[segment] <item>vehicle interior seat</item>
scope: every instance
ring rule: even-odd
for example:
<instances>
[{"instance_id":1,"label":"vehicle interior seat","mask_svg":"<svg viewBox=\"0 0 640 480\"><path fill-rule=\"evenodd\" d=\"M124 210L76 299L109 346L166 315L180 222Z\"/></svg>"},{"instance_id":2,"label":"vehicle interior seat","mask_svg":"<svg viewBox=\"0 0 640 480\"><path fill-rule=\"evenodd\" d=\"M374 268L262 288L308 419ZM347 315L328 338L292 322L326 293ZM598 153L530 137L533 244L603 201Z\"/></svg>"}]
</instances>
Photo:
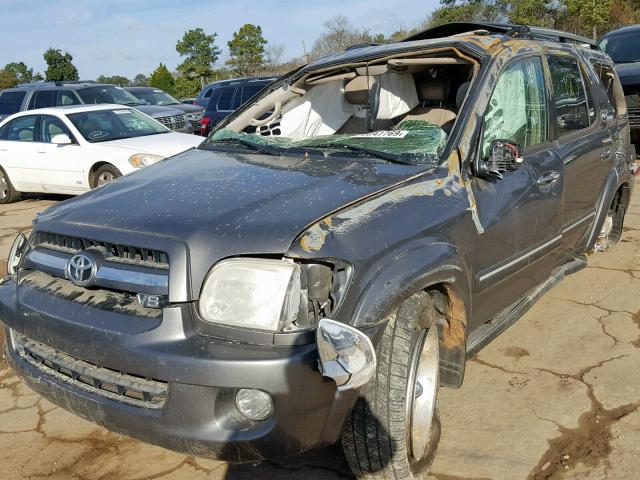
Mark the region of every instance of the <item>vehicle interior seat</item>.
<instances>
[{"instance_id":1,"label":"vehicle interior seat","mask_svg":"<svg viewBox=\"0 0 640 480\"><path fill-rule=\"evenodd\" d=\"M374 77L362 75L350 80L345 86L345 100L350 104L354 106L354 113L340 129L335 133L340 134L361 134L368 133L367 124L366 113L369 106L369 95L370 87L376 83Z\"/></svg>"},{"instance_id":2,"label":"vehicle interior seat","mask_svg":"<svg viewBox=\"0 0 640 480\"><path fill-rule=\"evenodd\" d=\"M443 127L454 122L457 116L457 112L454 108L446 105L450 98L450 82L441 80L429 80L417 83L418 96L421 104L405 115L401 120L417 120L426 121L434 124Z\"/></svg>"},{"instance_id":3,"label":"vehicle interior seat","mask_svg":"<svg viewBox=\"0 0 640 480\"><path fill-rule=\"evenodd\" d=\"M19 130L18 135L18 140L21 141L33 141L34 139L34 134L33 130L26 128Z\"/></svg>"}]
</instances>

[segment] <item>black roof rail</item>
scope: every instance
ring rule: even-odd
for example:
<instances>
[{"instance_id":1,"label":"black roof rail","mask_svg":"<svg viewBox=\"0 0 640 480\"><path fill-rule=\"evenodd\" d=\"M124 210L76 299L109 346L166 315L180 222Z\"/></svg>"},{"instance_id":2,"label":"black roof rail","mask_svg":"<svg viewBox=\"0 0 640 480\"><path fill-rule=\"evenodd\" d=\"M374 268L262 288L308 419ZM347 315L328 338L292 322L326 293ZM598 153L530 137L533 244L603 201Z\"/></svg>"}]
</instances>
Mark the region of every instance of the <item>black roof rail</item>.
<instances>
[{"instance_id":1,"label":"black roof rail","mask_svg":"<svg viewBox=\"0 0 640 480\"><path fill-rule=\"evenodd\" d=\"M364 43L354 44L349 46L344 50L347 51L368 47L378 46L382 45L379 43L375 43L372 42L368 43Z\"/></svg>"},{"instance_id":2,"label":"black roof rail","mask_svg":"<svg viewBox=\"0 0 640 480\"><path fill-rule=\"evenodd\" d=\"M415 34L402 40L402 42L441 38L476 31L502 34L516 38L528 38L551 41L562 43L575 43L587 46L593 49L597 49L597 44L594 40L581 36L562 31L538 27L505 23L473 22L452 22L431 28Z\"/></svg>"}]
</instances>

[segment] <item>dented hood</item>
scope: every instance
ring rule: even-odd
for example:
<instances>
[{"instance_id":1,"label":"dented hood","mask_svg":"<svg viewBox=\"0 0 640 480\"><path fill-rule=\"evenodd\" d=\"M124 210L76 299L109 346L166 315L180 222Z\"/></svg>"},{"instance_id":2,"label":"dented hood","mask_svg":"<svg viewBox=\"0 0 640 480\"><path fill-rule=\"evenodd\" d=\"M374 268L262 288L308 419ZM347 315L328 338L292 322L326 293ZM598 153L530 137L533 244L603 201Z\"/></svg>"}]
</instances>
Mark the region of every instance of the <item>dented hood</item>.
<instances>
[{"instance_id":1,"label":"dented hood","mask_svg":"<svg viewBox=\"0 0 640 480\"><path fill-rule=\"evenodd\" d=\"M39 223L72 224L110 229L171 237L185 243L188 247L194 286L199 285L210 266L219 259L235 255L285 253L299 234L313 222L342 207L432 168L428 165L408 166L362 158L328 158L293 156L274 156L201 150L191 150L146 169L135 172L101 188L54 206L40 216Z\"/></svg>"}]
</instances>

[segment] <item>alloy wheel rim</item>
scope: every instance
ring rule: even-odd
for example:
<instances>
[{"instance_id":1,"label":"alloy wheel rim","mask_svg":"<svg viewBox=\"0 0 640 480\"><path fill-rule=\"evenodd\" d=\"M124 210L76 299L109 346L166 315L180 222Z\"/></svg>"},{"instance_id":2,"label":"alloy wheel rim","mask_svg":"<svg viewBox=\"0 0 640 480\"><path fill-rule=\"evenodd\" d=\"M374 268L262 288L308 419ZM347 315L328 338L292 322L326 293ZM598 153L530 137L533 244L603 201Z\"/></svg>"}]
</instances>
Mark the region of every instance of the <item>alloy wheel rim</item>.
<instances>
[{"instance_id":1,"label":"alloy wheel rim","mask_svg":"<svg viewBox=\"0 0 640 480\"><path fill-rule=\"evenodd\" d=\"M7 198L8 194L8 183L6 179L6 176L2 173L0 173L0 199L4 199Z\"/></svg>"},{"instance_id":2,"label":"alloy wheel rim","mask_svg":"<svg viewBox=\"0 0 640 480\"><path fill-rule=\"evenodd\" d=\"M114 180L115 178L114 174L110 172L104 172L99 175L97 185L101 186Z\"/></svg>"},{"instance_id":3,"label":"alloy wheel rim","mask_svg":"<svg viewBox=\"0 0 640 480\"><path fill-rule=\"evenodd\" d=\"M410 401L409 410L409 434L408 438L411 455L416 462L420 461L428 452L431 438L431 429L436 408L437 396L439 381L439 340L435 326L422 334L412 360L413 372L408 387L407 397Z\"/></svg>"}]
</instances>

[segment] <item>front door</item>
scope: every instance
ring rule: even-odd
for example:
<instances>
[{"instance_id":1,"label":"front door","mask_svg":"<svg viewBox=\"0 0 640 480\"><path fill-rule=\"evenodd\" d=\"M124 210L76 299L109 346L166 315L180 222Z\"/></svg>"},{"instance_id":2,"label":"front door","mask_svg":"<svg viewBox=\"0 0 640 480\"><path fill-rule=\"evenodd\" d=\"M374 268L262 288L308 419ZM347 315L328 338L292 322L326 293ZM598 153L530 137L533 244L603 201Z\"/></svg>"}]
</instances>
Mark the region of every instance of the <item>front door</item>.
<instances>
[{"instance_id":1,"label":"front door","mask_svg":"<svg viewBox=\"0 0 640 480\"><path fill-rule=\"evenodd\" d=\"M4 126L0 135L0 165L4 169L15 189L22 192L41 192L42 188L37 170L38 156L38 145L36 141L38 115L33 115L16 117Z\"/></svg>"},{"instance_id":2,"label":"front door","mask_svg":"<svg viewBox=\"0 0 640 480\"><path fill-rule=\"evenodd\" d=\"M517 170L503 172L503 179L485 180L478 178L473 180L473 189L480 223L484 232L477 237L474 253L474 283L475 287L474 320L483 324L548 278L558 262L557 254L562 238L562 204L563 166L552 139L544 64L542 58L534 56L512 60L500 73L484 117L484 130L480 154L486 159L492 140L506 140L521 146L524 161Z\"/></svg>"}]
</instances>

